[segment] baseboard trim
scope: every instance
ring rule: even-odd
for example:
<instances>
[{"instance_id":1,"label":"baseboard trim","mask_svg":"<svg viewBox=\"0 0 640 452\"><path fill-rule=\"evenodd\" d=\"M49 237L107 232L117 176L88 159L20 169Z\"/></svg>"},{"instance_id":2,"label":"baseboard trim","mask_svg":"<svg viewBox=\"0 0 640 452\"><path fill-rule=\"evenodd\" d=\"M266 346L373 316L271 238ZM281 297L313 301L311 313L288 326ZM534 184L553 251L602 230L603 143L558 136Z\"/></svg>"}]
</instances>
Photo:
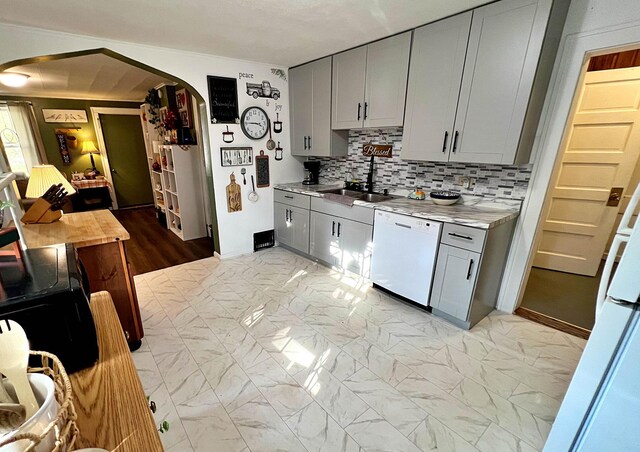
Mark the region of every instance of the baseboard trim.
<instances>
[{"instance_id":1,"label":"baseboard trim","mask_svg":"<svg viewBox=\"0 0 640 452\"><path fill-rule=\"evenodd\" d=\"M524 307L519 307L515 310L515 314L527 319L550 327L569 334L585 339L589 339L591 331L585 328L580 327L544 314L534 311Z\"/></svg>"}]
</instances>

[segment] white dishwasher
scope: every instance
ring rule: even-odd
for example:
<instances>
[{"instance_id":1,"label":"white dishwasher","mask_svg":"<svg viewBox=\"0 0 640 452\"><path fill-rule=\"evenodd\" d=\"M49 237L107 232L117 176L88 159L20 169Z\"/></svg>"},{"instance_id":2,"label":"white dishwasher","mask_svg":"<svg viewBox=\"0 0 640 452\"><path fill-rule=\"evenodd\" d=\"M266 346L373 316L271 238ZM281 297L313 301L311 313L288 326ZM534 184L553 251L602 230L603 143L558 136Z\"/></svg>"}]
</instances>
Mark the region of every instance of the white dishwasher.
<instances>
[{"instance_id":1,"label":"white dishwasher","mask_svg":"<svg viewBox=\"0 0 640 452\"><path fill-rule=\"evenodd\" d=\"M442 225L440 222L376 210L374 224L373 245L371 269L371 279L376 285L424 306L428 305L437 252Z\"/></svg>"}]
</instances>

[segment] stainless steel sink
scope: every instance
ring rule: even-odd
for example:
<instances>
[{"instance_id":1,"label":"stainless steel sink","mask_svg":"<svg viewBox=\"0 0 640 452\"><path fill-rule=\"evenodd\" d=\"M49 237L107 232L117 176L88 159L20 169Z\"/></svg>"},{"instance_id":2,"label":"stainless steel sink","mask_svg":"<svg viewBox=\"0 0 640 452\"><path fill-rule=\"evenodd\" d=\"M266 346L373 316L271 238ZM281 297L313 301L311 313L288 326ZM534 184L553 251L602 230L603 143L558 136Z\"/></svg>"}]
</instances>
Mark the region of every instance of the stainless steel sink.
<instances>
[{"instance_id":1,"label":"stainless steel sink","mask_svg":"<svg viewBox=\"0 0 640 452\"><path fill-rule=\"evenodd\" d=\"M394 197L395 196L373 193L367 193L360 195L359 198L364 201L374 203L381 202L393 199Z\"/></svg>"},{"instance_id":2,"label":"stainless steel sink","mask_svg":"<svg viewBox=\"0 0 640 452\"><path fill-rule=\"evenodd\" d=\"M353 190L343 189L338 188L336 189L322 190L318 193L329 194L336 194L349 197L368 202L375 203L381 202L389 200L396 198L396 197L392 195L388 195L377 193L367 193Z\"/></svg>"},{"instance_id":3,"label":"stainless steel sink","mask_svg":"<svg viewBox=\"0 0 640 452\"><path fill-rule=\"evenodd\" d=\"M318 192L320 193L335 194L357 198L359 198L362 194L363 193L358 191L352 190L348 190L343 188L341 189L337 189L322 190Z\"/></svg>"}]
</instances>

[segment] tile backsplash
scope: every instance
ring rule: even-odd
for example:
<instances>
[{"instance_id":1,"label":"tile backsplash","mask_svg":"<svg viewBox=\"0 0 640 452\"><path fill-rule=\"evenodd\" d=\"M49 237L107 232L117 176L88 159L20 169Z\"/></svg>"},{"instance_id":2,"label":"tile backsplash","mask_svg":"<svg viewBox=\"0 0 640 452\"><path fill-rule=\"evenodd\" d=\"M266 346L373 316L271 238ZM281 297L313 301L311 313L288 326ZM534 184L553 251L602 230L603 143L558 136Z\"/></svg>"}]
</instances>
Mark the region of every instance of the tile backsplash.
<instances>
[{"instance_id":1,"label":"tile backsplash","mask_svg":"<svg viewBox=\"0 0 640 452\"><path fill-rule=\"evenodd\" d=\"M442 189L453 190L470 195L516 199L524 200L531 174L532 165L504 165L461 163L445 163L402 160L400 154L402 143L402 128L387 128L383 129L349 130L348 156L342 157L312 157L311 159L321 161L320 182L325 183L345 180L350 174L365 181L369 166L370 158L363 156L361 152L363 143L393 144L393 158L375 158L374 182L376 190L384 188L413 190L416 186L428 190ZM459 177L475 178L475 186L469 189L464 188L458 181Z\"/></svg>"}]
</instances>

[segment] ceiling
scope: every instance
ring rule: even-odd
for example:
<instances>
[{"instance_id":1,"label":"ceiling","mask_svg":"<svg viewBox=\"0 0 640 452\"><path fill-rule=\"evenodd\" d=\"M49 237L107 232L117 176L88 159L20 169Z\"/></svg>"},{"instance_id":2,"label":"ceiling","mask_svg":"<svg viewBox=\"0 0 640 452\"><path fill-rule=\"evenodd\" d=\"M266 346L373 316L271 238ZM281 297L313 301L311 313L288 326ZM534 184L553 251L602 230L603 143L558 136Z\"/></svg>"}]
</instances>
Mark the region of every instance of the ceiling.
<instances>
[{"instance_id":1,"label":"ceiling","mask_svg":"<svg viewBox=\"0 0 640 452\"><path fill-rule=\"evenodd\" d=\"M144 99L148 90L162 83L172 83L165 78L128 64L103 54L94 54L12 67L6 71L24 73L30 76L28 83L20 88L11 88L0 84L0 94L37 97L125 101L140 101Z\"/></svg>"},{"instance_id":2,"label":"ceiling","mask_svg":"<svg viewBox=\"0 0 640 452\"><path fill-rule=\"evenodd\" d=\"M281 65L288 67L337 52L445 17L493 1L488 0L191 0L185 3L168 0L32 0L28 1L0 0L0 21L11 23L117 40L192 51Z\"/></svg>"}]
</instances>

